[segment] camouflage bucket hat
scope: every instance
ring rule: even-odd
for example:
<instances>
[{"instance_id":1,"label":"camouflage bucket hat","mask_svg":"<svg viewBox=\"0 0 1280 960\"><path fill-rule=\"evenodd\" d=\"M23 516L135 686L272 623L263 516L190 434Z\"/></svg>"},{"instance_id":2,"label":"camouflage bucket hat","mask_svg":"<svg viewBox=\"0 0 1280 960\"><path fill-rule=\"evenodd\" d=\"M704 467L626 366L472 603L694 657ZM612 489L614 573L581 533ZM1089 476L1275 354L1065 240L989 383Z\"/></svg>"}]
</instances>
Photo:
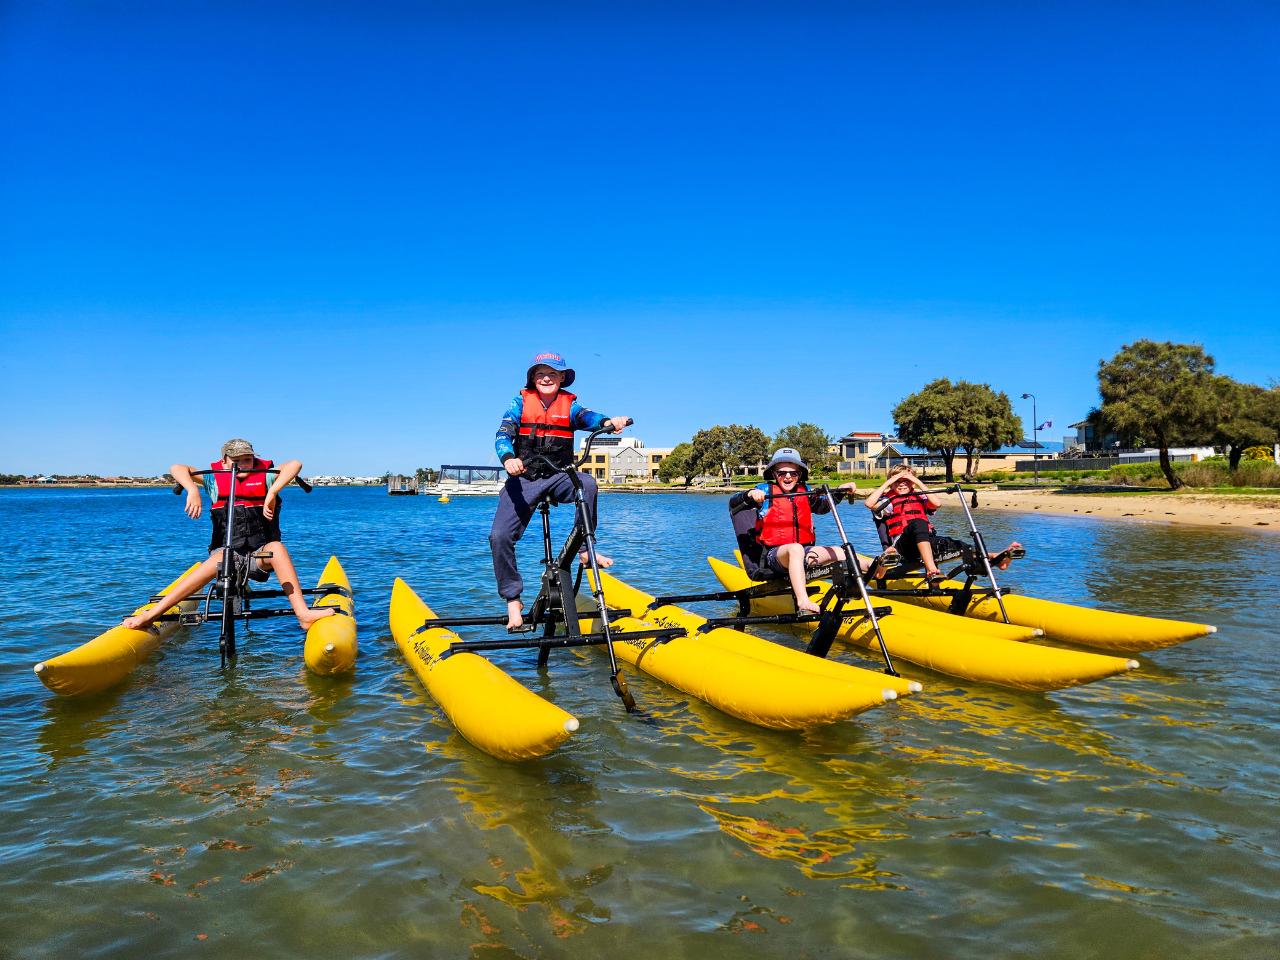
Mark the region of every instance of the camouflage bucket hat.
<instances>
[{"instance_id":1,"label":"camouflage bucket hat","mask_svg":"<svg viewBox=\"0 0 1280 960\"><path fill-rule=\"evenodd\" d=\"M223 458L234 459L243 456L254 456L255 454L253 447L246 439L236 438L228 441L222 445L221 451Z\"/></svg>"}]
</instances>

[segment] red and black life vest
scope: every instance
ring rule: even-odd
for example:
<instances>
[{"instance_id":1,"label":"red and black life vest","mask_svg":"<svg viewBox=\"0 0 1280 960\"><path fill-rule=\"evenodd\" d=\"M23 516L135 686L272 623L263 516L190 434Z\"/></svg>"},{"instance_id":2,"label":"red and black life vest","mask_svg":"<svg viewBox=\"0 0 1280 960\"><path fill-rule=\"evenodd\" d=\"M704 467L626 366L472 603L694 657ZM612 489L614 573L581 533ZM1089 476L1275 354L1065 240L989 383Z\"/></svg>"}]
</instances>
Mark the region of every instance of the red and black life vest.
<instances>
[{"instance_id":1,"label":"red and black life vest","mask_svg":"<svg viewBox=\"0 0 1280 960\"><path fill-rule=\"evenodd\" d=\"M816 542L812 513L808 497L780 497L784 490L777 484L771 482L769 486L769 505L756 522L756 538L768 547L797 543L807 546ZM807 485L798 482L795 493L807 492Z\"/></svg>"},{"instance_id":2,"label":"red and black life vest","mask_svg":"<svg viewBox=\"0 0 1280 960\"><path fill-rule=\"evenodd\" d=\"M884 497L891 505L891 511L886 514L884 518L890 537L896 539L913 520L922 519L929 524L930 533L934 531L929 519L930 511L925 495L915 492L906 494L891 494Z\"/></svg>"},{"instance_id":3,"label":"red and black life vest","mask_svg":"<svg viewBox=\"0 0 1280 960\"><path fill-rule=\"evenodd\" d=\"M236 506L261 507L265 501L266 493L270 484L266 471L273 467L273 461L255 458L253 465L248 471L240 471L236 478ZM215 461L210 464L217 486L217 497L211 509L217 510L225 509L230 492L231 482L231 474L222 461Z\"/></svg>"},{"instance_id":4,"label":"red and black life vest","mask_svg":"<svg viewBox=\"0 0 1280 960\"><path fill-rule=\"evenodd\" d=\"M571 411L576 395L560 389L549 405L545 405L537 389L521 390L522 411L516 450L517 457L526 462L527 476L535 480L552 474L542 461L530 459L540 453L557 466L564 467L573 461L573 442L574 430L571 424Z\"/></svg>"}]
</instances>

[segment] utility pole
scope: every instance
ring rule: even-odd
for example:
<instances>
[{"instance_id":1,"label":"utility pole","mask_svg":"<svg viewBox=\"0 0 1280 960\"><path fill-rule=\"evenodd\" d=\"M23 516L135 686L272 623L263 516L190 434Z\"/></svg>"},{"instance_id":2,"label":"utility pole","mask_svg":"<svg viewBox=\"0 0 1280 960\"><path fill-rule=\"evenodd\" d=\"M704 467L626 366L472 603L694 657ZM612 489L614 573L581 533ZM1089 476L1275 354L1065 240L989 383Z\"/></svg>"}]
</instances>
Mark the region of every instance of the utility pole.
<instances>
[{"instance_id":1,"label":"utility pole","mask_svg":"<svg viewBox=\"0 0 1280 960\"><path fill-rule=\"evenodd\" d=\"M1038 453L1039 449L1038 438L1038 423L1036 409L1036 399L1034 394L1030 393L1023 393L1021 399L1031 399L1033 404L1033 483L1038 486Z\"/></svg>"}]
</instances>

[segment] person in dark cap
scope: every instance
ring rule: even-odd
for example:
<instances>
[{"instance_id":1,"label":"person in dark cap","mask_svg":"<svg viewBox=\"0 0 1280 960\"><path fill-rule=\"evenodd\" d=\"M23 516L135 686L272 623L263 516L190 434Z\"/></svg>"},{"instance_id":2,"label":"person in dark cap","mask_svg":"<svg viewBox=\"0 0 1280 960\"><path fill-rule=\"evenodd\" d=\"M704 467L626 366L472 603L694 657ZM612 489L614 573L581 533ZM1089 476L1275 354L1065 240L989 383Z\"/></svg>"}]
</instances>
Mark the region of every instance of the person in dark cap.
<instances>
[{"instance_id":1,"label":"person in dark cap","mask_svg":"<svg viewBox=\"0 0 1280 960\"><path fill-rule=\"evenodd\" d=\"M592 431L604 426L619 433L630 419L618 416L609 418L585 408L566 388L575 381L575 372L560 353L545 350L534 355L527 369L525 386L513 400L502 417L495 439L495 452L509 475L501 494L489 537L498 592L507 604L509 629L523 624L522 581L516 562L515 545L529 524L537 502L544 497L560 504L573 501L573 488L570 478L546 465L542 456L559 468L574 462L573 435L576 430ZM589 521L594 529L598 484L588 473L581 476ZM596 553L601 567L611 566L611 559ZM579 556L586 563L585 552Z\"/></svg>"}]
</instances>

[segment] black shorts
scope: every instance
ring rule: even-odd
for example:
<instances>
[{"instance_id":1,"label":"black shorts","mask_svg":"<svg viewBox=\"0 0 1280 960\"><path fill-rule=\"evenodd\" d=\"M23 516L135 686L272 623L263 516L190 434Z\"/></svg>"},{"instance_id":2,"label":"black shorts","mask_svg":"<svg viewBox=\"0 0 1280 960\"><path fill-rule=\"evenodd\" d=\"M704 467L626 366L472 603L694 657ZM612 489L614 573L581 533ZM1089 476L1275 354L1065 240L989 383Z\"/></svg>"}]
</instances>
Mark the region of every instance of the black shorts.
<instances>
[{"instance_id":1,"label":"black shorts","mask_svg":"<svg viewBox=\"0 0 1280 960\"><path fill-rule=\"evenodd\" d=\"M281 540L279 503L274 517L268 520L259 507L235 506L232 548L234 552L245 555L253 553L268 543ZM210 510L213 527L209 550L219 549L226 545L226 509Z\"/></svg>"},{"instance_id":2,"label":"black shorts","mask_svg":"<svg viewBox=\"0 0 1280 960\"><path fill-rule=\"evenodd\" d=\"M971 551L969 544L954 538L939 535L932 531L926 521L917 519L910 522L894 543L902 559L901 564L908 570L924 564L917 545L922 541L930 543L933 551L935 565L957 558L966 557Z\"/></svg>"}]
</instances>

